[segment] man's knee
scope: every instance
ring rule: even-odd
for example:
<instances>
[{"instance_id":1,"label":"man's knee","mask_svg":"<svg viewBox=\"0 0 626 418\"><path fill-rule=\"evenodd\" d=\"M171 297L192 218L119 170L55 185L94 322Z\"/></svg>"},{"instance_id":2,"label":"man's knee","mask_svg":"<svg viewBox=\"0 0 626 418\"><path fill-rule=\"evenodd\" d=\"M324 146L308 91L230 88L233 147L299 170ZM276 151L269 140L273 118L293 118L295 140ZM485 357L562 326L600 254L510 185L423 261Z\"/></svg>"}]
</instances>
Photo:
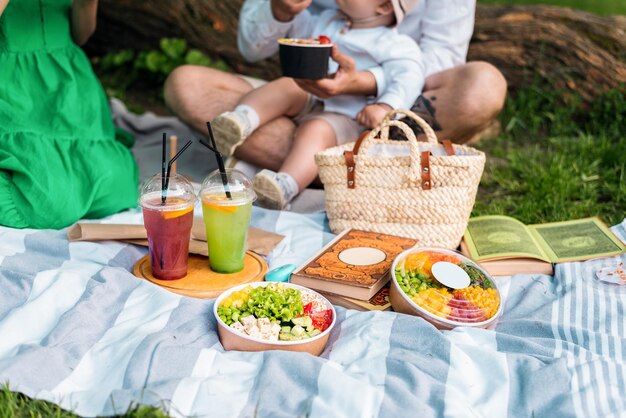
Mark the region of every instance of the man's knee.
<instances>
[{"instance_id":1,"label":"man's knee","mask_svg":"<svg viewBox=\"0 0 626 418\"><path fill-rule=\"evenodd\" d=\"M467 63L465 70L464 78L472 81L465 96L464 105L468 108L468 113L485 118L490 119L496 116L503 108L507 90L507 82L503 75L496 67L489 63L480 61Z\"/></svg>"},{"instance_id":2,"label":"man's knee","mask_svg":"<svg viewBox=\"0 0 626 418\"><path fill-rule=\"evenodd\" d=\"M460 143L471 139L475 135L491 125L493 121L503 108L507 89L507 83L501 72L491 64L484 62L471 62L463 66L457 75L456 83L462 86L456 99L457 119L461 121L454 136Z\"/></svg>"},{"instance_id":3,"label":"man's knee","mask_svg":"<svg viewBox=\"0 0 626 418\"><path fill-rule=\"evenodd\" d=\"M195 80L199 77L199 67L191 65L182 65L174 69L167 78L164 84L163 91L165 103L169 105L175 103L188 89L195 84Z\"/></svg>"}]
</instances>

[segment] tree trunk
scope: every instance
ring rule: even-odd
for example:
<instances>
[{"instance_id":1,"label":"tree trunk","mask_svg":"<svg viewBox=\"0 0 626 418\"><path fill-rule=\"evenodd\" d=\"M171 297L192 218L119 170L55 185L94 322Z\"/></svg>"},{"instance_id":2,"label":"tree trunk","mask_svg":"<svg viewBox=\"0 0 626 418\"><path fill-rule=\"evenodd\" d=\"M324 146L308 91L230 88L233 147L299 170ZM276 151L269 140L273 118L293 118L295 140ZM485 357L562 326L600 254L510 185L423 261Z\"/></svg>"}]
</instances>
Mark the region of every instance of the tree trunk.
<instances>
[{"instance_id":1,"label":"tree trunk","mask_svg":"<svg viewBox=\"0 0 626 418\"><path fill-rule=\"evenodd\" d=\"M603 17L566 8L545 6L492 6L478 5L475 29L467 59L491 62L503 72L512 91L532 83L537 76L558 89L568 93L577 92L586 101L592 100L599 93L611 88L625 89L626 81L626 16ZM169 37L185 38L190 45L201 50L210 56L222 58L234 71L267 79L278 77L277 57L254 64L245 62L237 50L236 41L238 14L243 0L100 0L98 30L88 45L88 51L93 55L129 48L138 50L157 49L160 38Z\"/></svg>"},{"instance_id":2,"label":"tree trunk","mask_svg":"<svg viewBox=\"0 0 626 418\"><path fill-rule=\"evenodd\" d=\"M482 60L492 63L502 71L513 90L532 83L534 77L538 76L559 90L579 93L586 102L592 99L598 94L612 88L626 89L626 16L611 16L603 17L562 7L538 6L478 6L476 19L476 27L468 55L468 60Z\"/></svg>"}]
</instances>

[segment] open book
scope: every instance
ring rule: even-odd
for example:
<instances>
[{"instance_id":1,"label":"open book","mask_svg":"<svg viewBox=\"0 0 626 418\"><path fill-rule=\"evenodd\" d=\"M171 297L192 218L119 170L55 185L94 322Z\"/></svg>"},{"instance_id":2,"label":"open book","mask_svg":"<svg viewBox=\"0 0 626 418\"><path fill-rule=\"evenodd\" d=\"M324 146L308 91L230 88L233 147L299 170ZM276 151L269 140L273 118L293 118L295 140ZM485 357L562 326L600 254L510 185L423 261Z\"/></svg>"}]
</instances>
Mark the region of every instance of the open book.
<instances>
[{"instance_id":1,"label":"open book","mask_svg":"<svg viewBox=\"0 0 626 418\"><path fill-rule=\"evenodd\" d=\"M584 260L617 255L626 252L626 247L610 230L605 224L596 217L567 221L530 225L526 225L512 217L494 215L470 218L461 247L462 252L479 263L492 275L508 275L520 273L530 273L553 274L552 263Z\"/></svg>"}]
</instances>

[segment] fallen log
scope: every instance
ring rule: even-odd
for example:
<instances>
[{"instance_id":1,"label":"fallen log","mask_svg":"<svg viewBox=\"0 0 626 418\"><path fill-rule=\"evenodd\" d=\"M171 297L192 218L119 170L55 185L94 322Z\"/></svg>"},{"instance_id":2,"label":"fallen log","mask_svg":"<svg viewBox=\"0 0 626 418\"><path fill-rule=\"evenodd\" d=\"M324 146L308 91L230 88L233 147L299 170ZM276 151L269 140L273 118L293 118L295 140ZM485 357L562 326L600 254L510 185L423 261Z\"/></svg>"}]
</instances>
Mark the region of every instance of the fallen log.
<instances>
[{"instance_id":1,"label":"fallen log","mask_svg":"<svg viewBox=\"0 0 626 418\"><path fill-rule=\"evenodd\" d=\"M565 94L577 93L586 101L590 101L600 93L612 88L626 89L626 16L599 16L567 8L546 6L503 6L479 5L477 9L475 29L468 55L468 60L482 60L492 63L501 70L507 79L511 92L538 81L547 83ZM127 48L138 50L157 49L160 38L177 37L186 39L189 44L214 58L222 58L234 71L271 80L279 74L277 57L258 63L247 63L239 54L236 44L238 15L242 0L100 0L97 32L86 48L92 56Z\"/></svg>"}]
</instances>

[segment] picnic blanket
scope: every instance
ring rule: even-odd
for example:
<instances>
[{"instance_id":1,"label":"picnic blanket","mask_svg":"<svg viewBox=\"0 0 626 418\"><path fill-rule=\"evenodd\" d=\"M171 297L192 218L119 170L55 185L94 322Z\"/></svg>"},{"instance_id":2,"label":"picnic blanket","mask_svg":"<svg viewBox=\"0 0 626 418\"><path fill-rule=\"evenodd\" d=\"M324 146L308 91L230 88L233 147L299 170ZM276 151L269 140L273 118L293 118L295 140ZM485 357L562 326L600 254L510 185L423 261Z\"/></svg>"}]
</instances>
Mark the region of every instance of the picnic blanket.
<instances>
[{"instance_id":1,"label":"picnic blanket","mask_svg":"<svg viewBox=\"0 0 626 418\"><path fill-rule=\"evenodd\" d=\"M593 283L595 269L626 260L626 256L557 265L554 276L520 275L496 280L503 296L504 310L496 327L490 330L463 328L441 332L420 318L392 312L361 312L337 308L338 322L322 355L274 351L252 353L224 351L218 340L211 299L194 299L174 294L131 275L132 265L147 252L145 248L119 242L68 242L65 230L19 230L0 227L0 382L8 382L10 389L34 398L50 400L82 416L121 414L134 404L158 405L173 416L250 417L507 417L565 417L626 416L626 294ZM324 213L300 214L254 208L252 225L287 236L268 257L270 268L306 260L334 236L329 233ZM141 223L141 212L135 209L106 219L102 222ZM626 241L626 220L612 229L621 239Z\"/></svg>"}]
</instances>

